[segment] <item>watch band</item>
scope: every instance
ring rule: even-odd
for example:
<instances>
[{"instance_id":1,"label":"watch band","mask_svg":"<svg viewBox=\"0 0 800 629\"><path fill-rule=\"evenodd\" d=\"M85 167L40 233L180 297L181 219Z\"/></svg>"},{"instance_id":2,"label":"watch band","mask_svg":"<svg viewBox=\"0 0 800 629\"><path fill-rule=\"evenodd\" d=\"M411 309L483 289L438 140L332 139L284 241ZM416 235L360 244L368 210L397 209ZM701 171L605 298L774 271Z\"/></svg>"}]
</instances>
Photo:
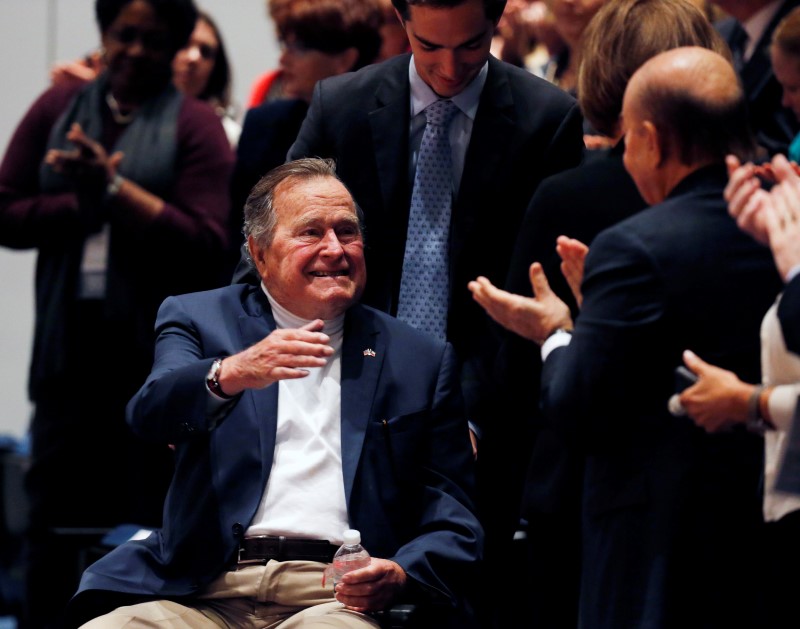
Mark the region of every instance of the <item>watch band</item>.
<instances>
[{"instance_id":1,"label":"watch band","mask_svg":"<svg viewBox=\"0 0 800 629\"><path fill-rule=\"evenodd\" d=\"M116 173L112 179L107 185L106 189L106 193L108 197L115 197L119 192L125 180L119 173Z\"/></svg>"},{"instance_id":2,"label":"watch band","mask_svg":"<svg viewBox=\"0 0 800 629\"><path fill-rule=\"evenodd\" d=\"M222 358L216 358L213 362L209 371L206 377L206 386L211 393L223 399L232 399L236 396L230 396L223 392L218 377L222 362Z\"/></svg>"}]
</instances>

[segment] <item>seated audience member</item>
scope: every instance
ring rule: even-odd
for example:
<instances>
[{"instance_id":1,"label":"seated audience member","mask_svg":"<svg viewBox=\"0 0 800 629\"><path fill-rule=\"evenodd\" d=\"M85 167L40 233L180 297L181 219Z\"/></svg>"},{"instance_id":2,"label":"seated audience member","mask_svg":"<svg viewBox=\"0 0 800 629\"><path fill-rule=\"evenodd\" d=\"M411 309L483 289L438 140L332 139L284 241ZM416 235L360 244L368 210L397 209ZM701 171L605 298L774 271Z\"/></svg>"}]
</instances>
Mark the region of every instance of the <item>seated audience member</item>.
<instances>
[{"instance_id":1,"label":"seated audience member","mask_svg":"<svg viewBox=\"0 0 800 629\"><path fill-rule=\"evenodd\" d=\"M252 187L268 171L286 161L287 152L295 140L309 106L313 89L318 80L360 68L374 61L381 44L380 28L383 18L378 0L292 0L287 4L281 4L281 11L275 16L282 47L280 63L282 98L249 109L245 115L231 187L232 209L230 231L230 272L234 270L239 259L242 224L242 208Z\"/></svg>"},{"instance_id":2,"label":"seated audience member","mask_svg":"<svg viewBox=\"0 0 800 629\"><path fill-rule=\"evenodd\" d=\"M800 6L800 0L713 0L713 4L723 10L727 16L715 24L731 49L737 71L747 98L750 123L756 134L758 144L770 155L778 153L786 154L790 143L800 130L800 124L791 110L784 105L780 85L771 67L770 60L770 46L775 28L794 7Z\"/></svg>"},{"instance_id":3,"label":"seated audience member","mask_svg":"<svg viewBox=\"0 0 800 629\"><path fill-rule=\"evenodd\" d=\"M95 10L105 57L104 70L94 81L55 84L36 100L15 130L0 166L0 245L18 249L37 248L36 315L28 392L35 406L31 424L32 460L26 483L30 504L27 592L28 626L43 627L55 622L77 584L78 548L58 530L106 528L128 521L145 526L160 524L161 504L172 473L172 455L166 447L149 444L131 434L124 418L125 405L144 380L152 362L152 328L158 306L168 295L214 287L225 248L229 201L226 191L234 157L218 119L209 107L180 93L172 83L171 65L174 54L188 42L198 14L191 0L96 0Z\"/></svg>"},{"instance_id":4,"label":"seated audience member","mask_svg":"<svg viewBox=\"0 0 800 629\"><path fill-rule=\"evenodd\" d=\"M189 41L175 56L173 63L173 81L178 89L187 95L198 98L210 104L220 117L231 146L235 148L242 128L233 115L231 99L231 71L225 47L218 27L209 14L201 11Z\"/></svg>"},{"instance_id":5,"label":"seated audience member","mask_svg":"<svg viewBox=\"0 0 800 629\"><path fill-rule=\"evenodd\" d=\"M453 348L358 302L366 281L360 218L352 196L336 176L332 160L303 159L277 167L257 184L247 202L244 225L249 251L262 285L243 284L166 299L159 312L154 366L149 378L128 405L128 421L135 432L157 443L176 445L176 472L164 509L164 527L143 540L126 542L86 570L71 606L71 623L104 613L85 627L116 627L180 617L187 626L251 627L254 614L261 626L375 628L378 623L369 615L402 599L441 604L456 627L472 627L468 604L482 556L483 533L473 509L474 466ZM322 578L345 528L359 528L371 565L346 574L334 588Z\"/></svg>"},{"instance_id":6,"label":"seated audience member","mask_svg":"<svg viewBox=\"0 0 800 629\"><path fill-rule=\"evenodd\" d=\"M703 14L688 0L618 0L605 4L593 18L583 35L583 59L579 79L579 102L587 120L614 141L612 149L597 151L581 165L544 179L528 207L516 241L505 289L526 296L532 295L528 272L531 262L540 261L554 291L577 313L577 305L559 269L561 261L556 250L557 237L565 234L589 244L604 229L647 207L623 164L624 145L619 117L625 88L633 72L655 54L678 46L695 45L722 52L727 48ZM524 574L529 583L523 588L537 627L576 627L580 551L579 527L583 456L579 450L568 446L541 419L537 405L541 364L535 344L510 333L505 339L498 357L498 377L506 392L498 402L501 414L523 412L533 427L533 447L522 502L522 518L526 522L528 558Z\"/></svg>"},{"instance_id":7,"label":"seated audience member","mask_svg":"<svg viewBox=\"0 0 800 629\"><path fill-rule=\"evenodd\" d=\"M679 397L681 406L697 425L711 433L726 432L736 425L746 425L765 434L764 469L764 518L767 523L764 533L763 561L760 580L765 585L761 627L791 627L797 624L793 595L800 585L794 569L800 559L800 497L780 492L775 486L778 470L785 455L788 437L800 392L800 356L787 350L777 315L780 296L767 312L761 324L762 385L744 383L734 372L711 365L689 350L684 353L684 362L698 377L697 383L684 390ZM726 191L731 215L744 218L740 226L757 239L770 245L780 274L787 282L800 268L800 231L797 227L800 221L799 178L783 156L773 158L773 168L780 182L766 194L752 176L752 165L739 166L737 160L731 159L731 179ZM742 217L744 210L750 203L750 218Z\"/></svg>"},{"instance_id":8,"label":"seated audience member","mask_svg":"<svg viewBox=\"0 0 800 629\"><path fill-rule=\"evenodd\" d=\"M594 240L586 260L581 311L573 323L568 306L552 292L538 262L529 267L534 297L515 295L495 288L485 277L469 284L475 298L499 323L542 346L542 414L561 435L586 448L582 511L581 624L593 628L758 626L756 608L758 582L753 582L756 537L759 531L762 438L742 427L727 434L709 435L685 418L671 417L666 404L674 389L674 371L686 347L748 377L759 377L758 325L781 284L767 249L737 228L722 197L727 180L724 159L728 153L748 155L754 146L748 130L745 100L730 62L718 53L698 47L683 47L661 53L645 62L630 78L623 99L624 164L649 208L604 230ZM742 300L742 286L748 287L747 300Z\"/></svg>"}]
</instances>

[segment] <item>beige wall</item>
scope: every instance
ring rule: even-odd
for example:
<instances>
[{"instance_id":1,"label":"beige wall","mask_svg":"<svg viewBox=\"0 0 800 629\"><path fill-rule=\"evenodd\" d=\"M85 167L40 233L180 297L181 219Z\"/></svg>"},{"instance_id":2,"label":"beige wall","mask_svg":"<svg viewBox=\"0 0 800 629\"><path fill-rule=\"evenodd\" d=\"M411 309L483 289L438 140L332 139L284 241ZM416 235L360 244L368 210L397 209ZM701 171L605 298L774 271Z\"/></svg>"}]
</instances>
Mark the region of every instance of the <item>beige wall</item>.
<instances>
[{"instance_id":1,"label":"beige wall","mask_svg":"<svg viewBox=\"0 0 800 629\"><path fill-rule=\"evenodd\" d=\"M98 45L99 38L94 21L93 0L0 0L0 147L4 150L17 124L37 95L47 87L48 71L54 61L79 57ZM21 436L26 432L31 409L27 399L26 388L33 322L33 271L36 257L34 251L16 251L0 248L0 399L0 432ZM264 0L201 0L197 3L215 18L222 32L233 68L235 101L243 104L251 81L261 72L277 65L278 51L272 27L267 18Z\"/></svg>"}]
</instances>

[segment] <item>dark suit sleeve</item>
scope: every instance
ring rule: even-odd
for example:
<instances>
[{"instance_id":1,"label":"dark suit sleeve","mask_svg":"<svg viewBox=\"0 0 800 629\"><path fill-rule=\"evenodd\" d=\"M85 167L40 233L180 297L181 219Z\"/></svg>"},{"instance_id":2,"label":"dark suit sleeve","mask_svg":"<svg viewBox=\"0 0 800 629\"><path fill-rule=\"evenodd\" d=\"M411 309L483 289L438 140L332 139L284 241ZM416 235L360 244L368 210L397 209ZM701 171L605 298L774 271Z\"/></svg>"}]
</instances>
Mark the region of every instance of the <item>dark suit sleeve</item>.
<instances>
[{"instance_id":1,"label":"dark suit sleeve","mask_svg":"<svg viewBox=\"0 0 800 629\"><path fill-rule=\"evenodd\" d=\"M649 413L641 405L654 398L650 390L661 380L650 369L652 355L663 353L656 345L663 336L658 332L664 321L666 307L663 301L665 290L662 280L638 242L618 233L597 236L587 258L583 290L584 300L570 345L553 351L544 362L542 377L542 407L546 417L560 434L571 439L588 440L611 439L624 433L631 425L628 420ZM660 415L664 409L656 409Z\"/></svg>"},{"instance_id":2,"label":"dark suit sleeve","mask_svg":"<svg viewBox=\"0 0 800 629\"><path fill-rule=\"evenodd\" d=\"M796 354L800 354L800 274L789 282L784 291L778 307L778 316L783 333L787 349Z\"/></svg>"},{"instance_id":3,"label":"dark suit sleeve","mask_svg":"<svg viewBox=\"0 0 800 629\"><path fill-rule=\"evenodd\" d=\"M453 347L448 344L441 361L433 395L433 404L426 412L429 438L426 444L416 444L421 450L425 502L418 527L420 534L399 549L393 559L404 568L410 577L433 592L443 593L453 600L457 600L464 592L450 591L453 583L467 584L477 576L477 567L482 555L483 531L476 516L473 502L474 488L474 465L459 383L459 370Z\"/></svg>"},{"instance_id":4,"label":"dark suit sleeve","mask_svg":"<svg viewBox=\"0 0 800 629\"><path fill-rule=\"evenodd\" d=\"M327 153L322 146L323 128L323 108L321 82L318 82L314 89L311 104L294 142L288 151L287 160L290 161L301 158L314 156L325 157Z\"/></svg>"},{"instance_id":5,"label":"dark suit sleeve","mask_svg":"<svg viewBox=\"0 0 800 629\"><path fill-rule=\"evenodd\" d=\"M205 384L205 377L215 357L205 357L199 330L194 325L191 318L178 298L170 297L162 305L157 316L156 327L157 339L155 349L154 366L144 385L130 401L127 408L127 421L136 434L150 441L172 444L178 443L198 434L206 433L219 422L220 416L231 409L238 397L221 407L215 404Z\"/></svg>"}]
</instances>

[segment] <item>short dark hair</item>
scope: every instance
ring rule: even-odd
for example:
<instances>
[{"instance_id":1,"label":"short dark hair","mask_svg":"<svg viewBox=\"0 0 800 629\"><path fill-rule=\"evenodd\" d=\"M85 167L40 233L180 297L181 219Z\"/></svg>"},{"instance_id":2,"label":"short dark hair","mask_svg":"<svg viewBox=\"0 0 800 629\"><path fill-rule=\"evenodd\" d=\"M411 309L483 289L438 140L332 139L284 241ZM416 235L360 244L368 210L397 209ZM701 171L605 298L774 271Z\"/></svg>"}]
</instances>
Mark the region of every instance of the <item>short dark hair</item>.
<instances>
[{"instance_id":1,"label":"short dark hair","mask_svg":"<svg viewBox=\"0 0 800 629\"><path fill-rule=\"evenodd\" d=\"M193 0L145 0L153 9L158 17L164 21L170 36L170 46L173 52L176 52L185 46L191 35L198 17L198 13ZM133 0L95 0L95 15L101 33L105 33L118 16L122 9Z\"/></svg>"},{"instance_id":2,"label":"short dark hair","mask_svg":"<svg viewBox=\"0 0 800 629\"><path fill-rule=\"evenodd\" d=\"M756 144L749 122L745 94L738 83L732 87L730 94L713 98L703 98L685 86L665 81L648 81L639 92L639 105L644 116L653 123L658 133L664 159L677 158L682 164L693 165L705 162L722 163L728 154L735 154L743 160L751 159L755 155Z\"/></svg>"},{"instance_id":3,"label":"short dark hair","mask_svg":"<svg viewBox=\"0 0 800 629\"><path fill-rule=\"evenodd\" d=\"M217 41L217 48L212 71L204 88L198 96L200 100L211 101L225 109L231 104L231 71L225 46L218 26L208 13L204 11L198 11L198 21L203 21L211 28Z\"/></svg>"},{"instance_id":4,"label":"short dark hair","mask_svg":"<svg viewBox=\"0 0 800 629\"><path fill-rule=\"evenodd\" d=\"M787 14L779 23L772 36L771 45L778 48L785 54L792 57L800 58L800 7L797 7Z\"/></svg>"},{"instance_id":5,"label":"short dark hair","mask_svg":"<svg viewBox=\"0 0 800 629\"><path fill-rule=\"evenodd\" d=\"M373 62L377 56L381 45L380 28L383 22L382 10L378 0L277 0L270 0L268 7L269 13L275 24L279 37L284 40L291 36L307 47L327 53L338 53L354 47L358 52L358 57L351 70L355 70Z\"/></svg>"},{"instance_id":6,"label":"short dark hair","mask_svg":"<svg viewBox=\"0 0 800 629\"><path fill-rule=\"evenodd\" d=\"M405 21L410 18L409 6L426 6L436 8L449 8L459 6L468 0L392 0L392 3ZM493 22L498 22L504 11L508 0L483 0L483 3L486 17Z\"/></svg>"},{"instance_id":7,"label":"short dark hair","mask_svg":"<svg viewBox=\"0 0 800 629\"><path fill-rule=\"evenodd\" d=\"M303 158L285 163L273 169L263 176L254 187L246 200L244 208L244 223L243 232L246 238L253 237L256 242L265 247L269 246L272 242L277 224L277 217L274 201L276 188L283 182L290 179L301 181L322 177L332 177L344 185L336 172L336 165L334 159L312 158ZM354 202L360 227L362 223L362 213L360 207Z\"/></svg>"},{"instance_id":8,"label":"short dark hair","mask_svg":"<svg viewBox=\"0 0 800 629\"><path fill-rule=\"evenodd\" d=\"M645 61L663 51L684 46L701 46L724 55L728 54L728 46L700 9L691 0L617 0L605 4L590 21L582 38L582 61L579 73L578 98L583 114L596 130L604 135L613 136L616 132L626 86L632 75Z\"/></svg>"}]
</instances>

